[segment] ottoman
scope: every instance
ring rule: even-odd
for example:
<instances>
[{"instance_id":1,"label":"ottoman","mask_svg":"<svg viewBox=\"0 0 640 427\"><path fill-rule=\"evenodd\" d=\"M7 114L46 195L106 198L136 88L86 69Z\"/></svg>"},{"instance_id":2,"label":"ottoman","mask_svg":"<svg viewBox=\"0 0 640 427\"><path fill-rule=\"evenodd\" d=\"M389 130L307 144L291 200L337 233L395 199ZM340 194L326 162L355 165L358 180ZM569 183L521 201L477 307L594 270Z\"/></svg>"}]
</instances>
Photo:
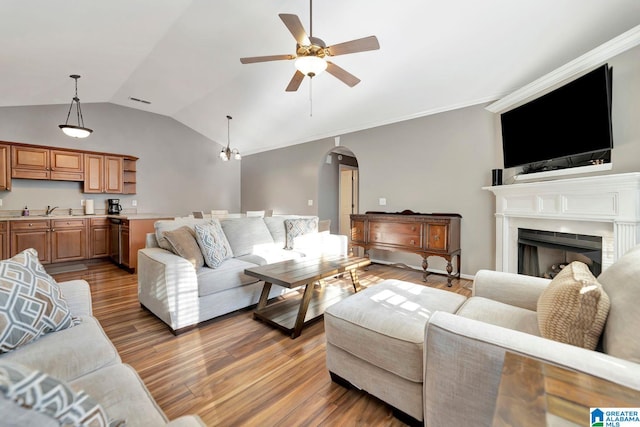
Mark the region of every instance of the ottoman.
<instances>
[{"instance_id":1,"label":"ottoman","mask_svg":"<svg viewBox=\"0 0 640 427\"><path fill-rule=\"evenodd\" d=\"M417 284L390 279L367 288L327 308L324 315L326 339L326 363L333 381L345 386L353 385L380 399L393 407L395 416L410 424L423 424L423 348L426 323L434 311L456 312L467 298L461 295Z\"/></svg>"}]
</instances>

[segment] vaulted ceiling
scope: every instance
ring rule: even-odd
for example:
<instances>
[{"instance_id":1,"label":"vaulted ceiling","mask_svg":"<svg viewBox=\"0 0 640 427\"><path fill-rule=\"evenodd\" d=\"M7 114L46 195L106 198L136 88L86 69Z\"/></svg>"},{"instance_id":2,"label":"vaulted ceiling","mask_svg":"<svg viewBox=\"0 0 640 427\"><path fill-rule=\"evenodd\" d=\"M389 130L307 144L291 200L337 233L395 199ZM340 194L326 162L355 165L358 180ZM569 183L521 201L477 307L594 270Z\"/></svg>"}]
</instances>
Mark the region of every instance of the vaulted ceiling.
<instances>
[{"instance_id":1,"label":"vaulted ceiling","mask_svg":"<svg viewBox=\"0 0 640 427\"><path fill-rule=\"evenodd\" d=\"M295 53L295 41L278 16L282 13L297 14L309 32L310 4L304 0L2 0L0 7L0 106L69 104L74 91L70 73L83 75L77 84L87 127L91 127L91 103L107 102L169 116L221 144L227 144L227 115L233 116L231 131L232 145L246 154L318 139L497 99L640 24L640 0L454 0L450 1L416 0L389 1L375 0L324 0L313 3L313 34L329 45L376 34L381 49L336 57L331 61L363 80L352 89L328 73L305 79L297 92L284 92L295 70L292 60L242 65L239 57ZM150 104L138 103L130 98L146 99Z\"/></svg>"}]
</instances>

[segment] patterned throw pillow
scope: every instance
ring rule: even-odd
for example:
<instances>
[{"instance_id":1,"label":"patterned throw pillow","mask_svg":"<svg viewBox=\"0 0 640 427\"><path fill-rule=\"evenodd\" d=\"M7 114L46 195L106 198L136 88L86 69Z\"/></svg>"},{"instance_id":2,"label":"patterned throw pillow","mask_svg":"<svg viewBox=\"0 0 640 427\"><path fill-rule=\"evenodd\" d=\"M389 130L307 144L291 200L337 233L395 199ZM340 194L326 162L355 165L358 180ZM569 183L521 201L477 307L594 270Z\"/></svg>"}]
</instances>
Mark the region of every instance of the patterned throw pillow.
<instances>
[{"instance_id":1,"label":"patterned throw pillow","mask_svg":"<svg viewBox=\"0 0 640 427\"><path fill-rule=\"evenodd\" d=\"M33 410L58 421L61 426L85 426L94 427L107 426L111 427L124 425L123 421L110 421L101 405L83 391L75 392L65 383L44 373L16 364L8 363L1 363L0 368L0 392L5 398L26 409Z\"/></svg>"},{"instance_id":2,"label":"patterned throw pillow","mask_svg":"<svg viewBox=\"0 0 640 427\"><path fill-rule=\"evenodd\" d=\"M204 266L204 259L199 246L196 240L195 231L186 225L174 230L162 232L164 236L169 243L174 253L191 262L196 269L200 268Z\"/></svg>"},{"instance_id":3,"label":"patterned throw pillow","mask_svg":"<svg viewBox=\"0 0 640 427\"><path fill-rule=\"evenodd\" d=\"M318 231L318 220L317 216L312 218L308 218L288 219L284 220L286 236L285 249L293 250L294 239L295 237L306 234L316 232Z\"/></svg>"},{"instance_id":4,"label":"patterned throw pillow","mask_svg":"<svg viewBox=\"0 0 640 427\"><path fill-rule=\"evenodd\" d=\"M0 262L0 353L8 352L37 339L46 333L62 330L74 325L74 320L55 280L48 275L39 261L37 251L33 249L28 249L11 258Z\"/></svg>"},{"instance_id":5,"label":"patterned throw pillow","mask_svg":"<svg viewBox=\"0 0 640 427\"><path fill-rule=\"evenodd\" d=\"M216 268L225 260L233 257L233 252L218 220L214 219L209 223L205 225L195 225L196 238L197 242L201 249L205 264L211 268Z\"/></svg>"},{"instance_id":6,"label":"patterned throw pillow","mask_svg":"<svg viewBox=\"0 0 640 427\"><path fill-rule=\"evenodd\" d=\"M609 298L586 264L578 261L574 261L562 269L555 277L539 297L537 305L538 325L542 336L549 339L593 350L596 348L608 314L610 306Z\"/></svg>"}]
</instances>

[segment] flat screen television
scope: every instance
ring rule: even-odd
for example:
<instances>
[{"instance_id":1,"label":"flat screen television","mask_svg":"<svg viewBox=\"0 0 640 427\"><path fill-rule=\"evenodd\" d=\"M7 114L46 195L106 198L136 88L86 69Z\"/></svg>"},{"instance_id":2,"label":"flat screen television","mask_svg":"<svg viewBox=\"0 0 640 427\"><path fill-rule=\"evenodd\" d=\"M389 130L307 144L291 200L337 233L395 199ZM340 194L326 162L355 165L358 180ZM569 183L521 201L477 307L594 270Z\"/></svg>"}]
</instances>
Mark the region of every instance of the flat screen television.
<instances>
[{"instance_id":1,"label":"flat screen television","mask_svg":"<svg viewBox=\"0 0 640 427\"><path fill-rule=\"evenodd\" d=\"M546 94L523 105L501 114L504 168L508 168L542 162L541 169L545 170L543 164L553 160L591 153L605 152L609 155L613 145L611 118L611 93L612 71L606 64Z\"/></svg>"}]
</instances>

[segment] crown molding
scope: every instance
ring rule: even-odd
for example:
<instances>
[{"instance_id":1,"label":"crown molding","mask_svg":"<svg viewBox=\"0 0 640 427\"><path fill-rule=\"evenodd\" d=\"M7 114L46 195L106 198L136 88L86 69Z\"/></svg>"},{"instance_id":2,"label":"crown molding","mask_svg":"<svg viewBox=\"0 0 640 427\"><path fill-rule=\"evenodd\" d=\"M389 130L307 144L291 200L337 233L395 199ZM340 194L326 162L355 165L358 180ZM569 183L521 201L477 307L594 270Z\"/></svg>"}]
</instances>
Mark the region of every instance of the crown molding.
<instances>
[{"instance_id":1,"label":"crown molding","mask_svg":"<svg viewBox=\"0 0 640 427\"><path fill-rule=\"evenodd\" d=\"M609 59L640 44L640 24L630 30L592 50L559 68L487 106L486 109L494 113L502 113L516 106L523 101L534 97L549 88L560 83L577 74L591 69L605 62Z\"/></svg>"}]
</instances>

